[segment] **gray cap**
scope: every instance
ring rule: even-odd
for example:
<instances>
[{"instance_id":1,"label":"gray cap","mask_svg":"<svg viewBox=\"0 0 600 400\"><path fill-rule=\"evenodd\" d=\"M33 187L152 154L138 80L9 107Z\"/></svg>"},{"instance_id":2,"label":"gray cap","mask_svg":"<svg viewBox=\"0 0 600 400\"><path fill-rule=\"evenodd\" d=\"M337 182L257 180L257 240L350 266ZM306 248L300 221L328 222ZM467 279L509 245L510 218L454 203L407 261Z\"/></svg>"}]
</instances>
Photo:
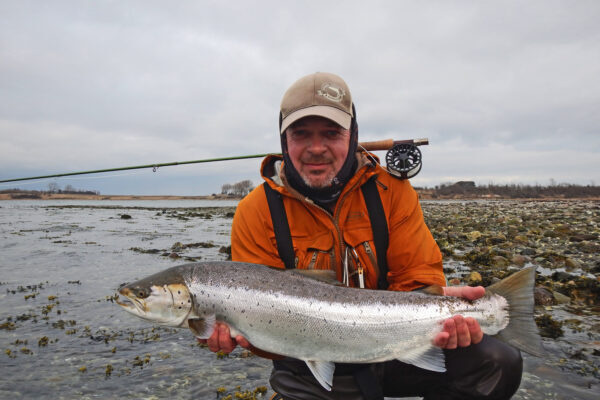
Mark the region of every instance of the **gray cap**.
<instances>
[{"instance_id":1,"label":"gray cap","mask_svg":"<svg viewBox=\"0 0 600 400\"><path fill-rule=\"evenodd\" d=\"M282 100L280 110L282 115L281 134L295 121L308 116L320 116L331 120L346 129L350 129L351 121L353 116L350 90L344 80L338 76L330 73L318 72L299 79L285 93Z\"/></svg>"}]
</instances>

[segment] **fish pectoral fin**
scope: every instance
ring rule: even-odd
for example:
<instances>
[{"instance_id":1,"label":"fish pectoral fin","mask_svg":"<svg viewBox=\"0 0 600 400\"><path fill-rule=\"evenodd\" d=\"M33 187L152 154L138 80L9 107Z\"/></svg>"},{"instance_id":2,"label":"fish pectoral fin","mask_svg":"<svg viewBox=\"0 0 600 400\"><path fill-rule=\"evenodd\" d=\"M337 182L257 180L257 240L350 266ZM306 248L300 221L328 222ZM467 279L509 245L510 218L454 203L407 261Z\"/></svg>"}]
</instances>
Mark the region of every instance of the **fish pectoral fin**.
<instances>
[{"instance_id":1,"label":"fish pectoral fin","mask_svg":"<svg viewBox=\"0 0 600 400\"><path fill-rule=\"evenodd\" d=\"M331 391L334 372L335 370L335 365L333 362L323 361L311 361L305 360L305 362L312 373L317 380L326 390Z\"/></svg>"},{"instance_id":2,"label":"fish pectoral fin","mask_svg":"<svg viewBox=\"0 0 600 400\"><path fill-rule=\"evenodd\" d=\"M216 316L213 314L207 315L202 318L191 318L187 320L188 326L189 328L196 337L200 339L208 339L212 335L216 321Z\"/></svg>"},{"instance_id":3,"label":"fish pectoral fin","mask_svg":"<svg viewBox=\"0 0 600 400\"><path fill-rule=\"evenodd\" d=\"M437 372L446 372L445 361L445 356L441 348L433 346L426 349L417 349L404 354L396 359L404 363L408 363L420 368Z\"/></svg>"}]
</instances>

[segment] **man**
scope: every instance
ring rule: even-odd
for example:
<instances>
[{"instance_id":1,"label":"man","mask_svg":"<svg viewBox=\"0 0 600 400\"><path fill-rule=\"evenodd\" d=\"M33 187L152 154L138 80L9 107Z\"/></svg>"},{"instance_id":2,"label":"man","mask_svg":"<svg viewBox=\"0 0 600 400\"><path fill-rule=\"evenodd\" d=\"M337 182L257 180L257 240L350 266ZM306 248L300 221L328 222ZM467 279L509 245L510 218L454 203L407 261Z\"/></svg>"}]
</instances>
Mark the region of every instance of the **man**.
<instances>
[{"instance_id":1,"label":"man","mask_svg":"<svg viewBox=\"0 0 600 400\"><path fill-rule=\"evenodd\" d=\"M374 158L365 152L358 152L358 127L349 88L339 76L326 73L316 73L301 78L288 89L282 100L280 118L280 137L283 156L268 156L263 162L261 172L268 186L260 185L239 203L232 226L232 260L282 267L335 270L338 279L351 286L405 291L422 290L431 285L445 286L441 253L424 221L417 194L408 182L394 177L376 163ZM445 349L447 373L429 371L396 361L367 365L337 364L331 393L325 391L301 362L264 352L255 348L243 337L231 338L228 326L219 322L207 344L212 351L231 352L238 344L275 361L270 383L280 399L379 399L383 397L420 396L433 399L507 399L518 389L523 368L519 351L484 335L475 319L456 316L444 322L442 331L433 340L434 345ZM384 259L389 271L380 275L373 230L362 187L371 181L375 183L387 223L389 244ZM283 204L293 247L291 261L281 254L280 235L276 237L274 224L266 194L268 190L275 192ZM484 287L444 287L444 294L473 300L484 295Z\"/></svg>"}]
</instances>

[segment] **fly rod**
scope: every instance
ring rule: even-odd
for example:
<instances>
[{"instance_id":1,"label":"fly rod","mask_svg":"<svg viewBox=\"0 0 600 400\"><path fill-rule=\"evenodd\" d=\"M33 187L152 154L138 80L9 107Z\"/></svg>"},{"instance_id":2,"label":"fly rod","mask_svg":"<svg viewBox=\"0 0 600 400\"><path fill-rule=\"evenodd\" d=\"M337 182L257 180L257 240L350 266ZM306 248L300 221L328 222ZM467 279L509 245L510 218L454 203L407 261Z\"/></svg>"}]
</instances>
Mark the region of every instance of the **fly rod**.
<instances>
[{"instance_id":1,"label":"fly rod","mask_svg":"<svg viewBox=\"0 0 600 400\"><path fill-rule=\"evenodd\" d=\"M276 155L281 153L266 153L261 154L214 158L186 161L179 161L166 163L152 164L103 169L55 174L39 176L0 180L1 183L52 178L79 175L93 174L100 173L140 169L152 168L154 172L161 167L212 162L227 161L244 159L261 158L270 155ZM412 146L418 151L417 146L428 144L428 139L400 140L395 142L392 138L387 140L359 143L359 148L369 151L377 151L388 150L388 152L400 145L407 145Z\"/></svg>"}]
</instances>

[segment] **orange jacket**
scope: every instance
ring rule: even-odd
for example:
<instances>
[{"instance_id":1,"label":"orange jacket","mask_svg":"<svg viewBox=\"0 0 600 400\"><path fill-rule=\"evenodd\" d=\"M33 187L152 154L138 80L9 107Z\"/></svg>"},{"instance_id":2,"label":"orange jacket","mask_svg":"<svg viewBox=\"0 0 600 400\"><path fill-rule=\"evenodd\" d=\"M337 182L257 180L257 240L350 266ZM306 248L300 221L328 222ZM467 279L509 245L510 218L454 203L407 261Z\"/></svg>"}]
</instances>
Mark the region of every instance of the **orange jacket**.
<instances>
[{"instance_id":1,"label":"orange jacket","mask_svg":"<svg viewBox=\"0 0 600 400\"><path fill-rule=\"evenodd\" d=\"M363 269L366 288L377 288L378 271L372 231L367 209L360 188L371 176L377 175L377 185L386 216L389 232L389 245L387 253L389 290L406 291L433 284L444 286L445 280L442 268L442 258L438 247L424 221L417 194L407 180L400 180L392 176L380 166L371 162L362 152L358 157L359 167L342 192L336 204L333 216L285 184L285 175L276 169L281 157L271 156L264 159L261 169L263 177L273 189L281 193L291 232L297 268L334 269L340 282L343 275L343 261L348 247L355 249ZM263 185L259 185L239 203L233 220L231 244L233 261L242 261L284 268L283 261L279 258L273 226ZM357 268L355 263L350 268L351 273Z\"/></svg>"}]
</instances>

